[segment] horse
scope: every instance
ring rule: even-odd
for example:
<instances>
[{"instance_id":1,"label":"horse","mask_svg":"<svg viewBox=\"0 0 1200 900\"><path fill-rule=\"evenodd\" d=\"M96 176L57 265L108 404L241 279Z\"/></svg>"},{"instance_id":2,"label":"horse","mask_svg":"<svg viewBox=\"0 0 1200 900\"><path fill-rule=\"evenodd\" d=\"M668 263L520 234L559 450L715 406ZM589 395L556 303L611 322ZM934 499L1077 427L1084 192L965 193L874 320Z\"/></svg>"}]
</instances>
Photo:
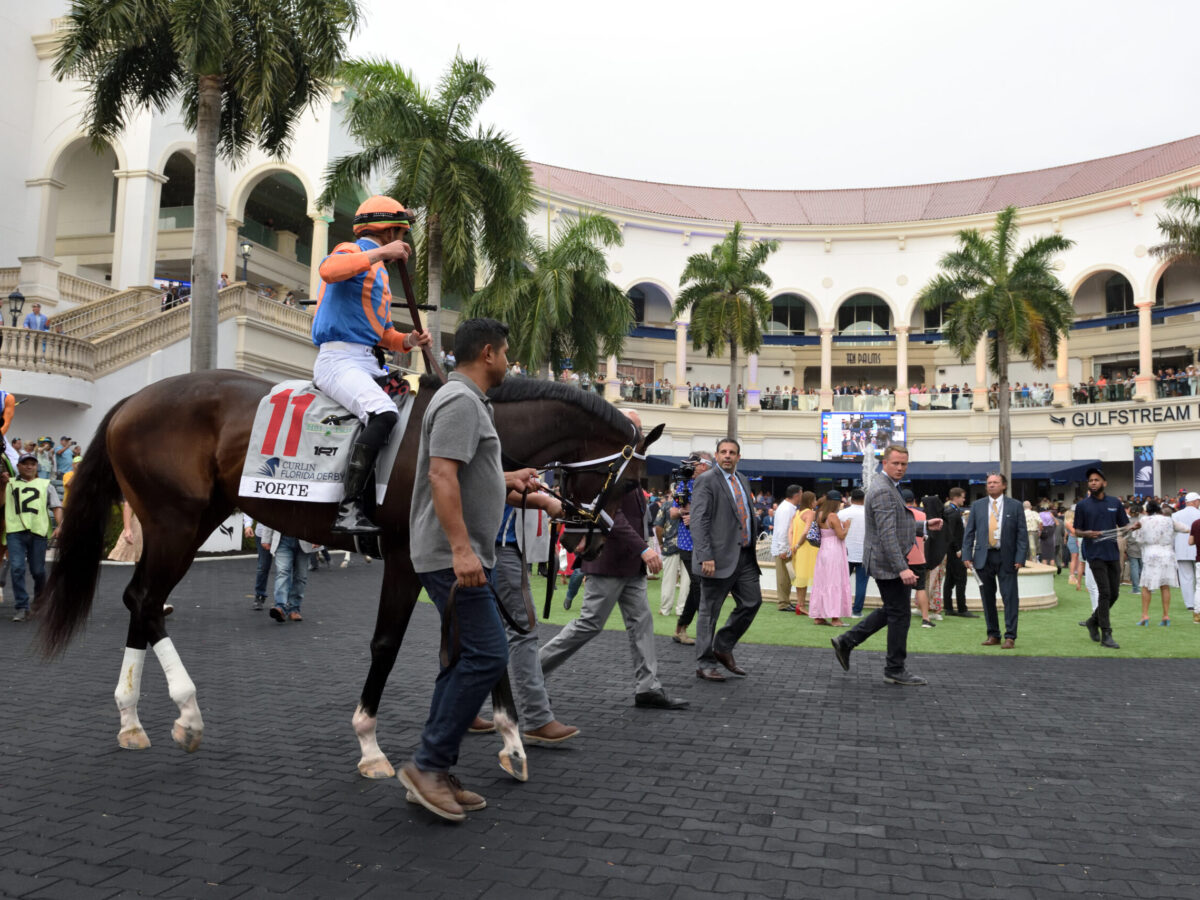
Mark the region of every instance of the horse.
<instances>
[{"instance_id":1,"label":"horse","mask_svg":"<svg viewBox=\"0 0 1200 900\"><path fill-rule=\"evenodd\" d=\"M102 419L72 485L70 514L66 516L39 610L41 651L49 658L63 651L89 614L97 583L105 526L115 502L124 496L144 526L144 547L122 599L130 615L124 657L115 695L121 722L117 743L127 750L147 749L151 743L136 713L147 645L156 652L180 715L172 729L173 740L187 753L201 745L203 723L195 687L164 625L163 604L187 571L200 544L235 508L284 533L335 549L354 550L353 536L331 534L336 504L239 497L239 483L256 409L272 384L242 371L212 370L162 380L118 402ZM507 379L489 394L508 469L530 466L556 470L559 493L571 513L566 527L579 536L584 558L598 555L619 496L617 482L638 476L646 449L662 432L661 424L644 437L633 423L599 395L568 385L529 379ZM378 707L421 588L408 552L408 521L422 416L441 381L423 376L399 447L386 496L372 517L382 530L383 579L367 677L351 721L362 751L357 770L367 778L390 778L396 773L376 739ZM504 740L500 765L516 779L527 780L528 771L506 673L495 691L497 728Z\"/></svg>"}]
</instances>

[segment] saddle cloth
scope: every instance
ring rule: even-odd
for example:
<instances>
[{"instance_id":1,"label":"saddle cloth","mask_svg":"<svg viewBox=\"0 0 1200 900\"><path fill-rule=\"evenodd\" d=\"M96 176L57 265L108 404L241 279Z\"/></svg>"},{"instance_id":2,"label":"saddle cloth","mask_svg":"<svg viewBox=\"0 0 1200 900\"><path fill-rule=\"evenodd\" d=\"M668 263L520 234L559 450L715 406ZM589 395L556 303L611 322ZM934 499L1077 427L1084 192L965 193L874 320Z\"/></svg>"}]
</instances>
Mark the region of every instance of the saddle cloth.
<instances>
[{"instance_id":1,"label":"saddle cloth","mask_svg":"<svg viewBox=\"0 0 1200 900\"><path fill-rule=\"evenodd\" d=\"M239 486L239 496L334 504L342 499L344 472L350 448L362 427L358 419L339 404L314 387L311 381L291 380L276 384L258 406L251 433ZM417 375L394 378L384 387L396 402L399 420L376 462L376 503L382 504L393 465L414 404L412 398L417 386Z\"/></svg>"}]
</instances>

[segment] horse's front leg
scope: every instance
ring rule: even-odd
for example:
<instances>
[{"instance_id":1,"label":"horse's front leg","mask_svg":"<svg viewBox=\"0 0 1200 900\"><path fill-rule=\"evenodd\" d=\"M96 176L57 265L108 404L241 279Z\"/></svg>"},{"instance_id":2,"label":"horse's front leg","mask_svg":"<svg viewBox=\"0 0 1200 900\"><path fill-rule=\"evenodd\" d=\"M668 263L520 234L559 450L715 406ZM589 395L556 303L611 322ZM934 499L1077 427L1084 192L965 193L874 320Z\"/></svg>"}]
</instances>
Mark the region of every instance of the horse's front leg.
<instances>
[{"instance_id":1,"label":"horse's front leg","mask_svg":"<svg viewBox=\"0 0 1200 900\"><path fill-rule=\"evenodd\" d=\"M526 782L529 777L527 756L524 750L518 727L518 719L507 668L492 690L492 701L495 727L503 739L503 747L499 752L499 765L516 780Z\"/></svg>"},{"instance_id":2,"label":"horse's front leg","mask_svg":"<svg viewBox=\"0 0 1200 900\"><path fill-rule=\"evenodd\" d=\"M385 569L375 630L371 644L371 666L352 720L355 733L360 745L361 753L357 768L362 776L373 779L385 779L395 776L395 770L378 744L377 735L377 713L383 690L394 664L421 587L406 556L389 553L385 560Z\"/></svg>"}]
</instances>

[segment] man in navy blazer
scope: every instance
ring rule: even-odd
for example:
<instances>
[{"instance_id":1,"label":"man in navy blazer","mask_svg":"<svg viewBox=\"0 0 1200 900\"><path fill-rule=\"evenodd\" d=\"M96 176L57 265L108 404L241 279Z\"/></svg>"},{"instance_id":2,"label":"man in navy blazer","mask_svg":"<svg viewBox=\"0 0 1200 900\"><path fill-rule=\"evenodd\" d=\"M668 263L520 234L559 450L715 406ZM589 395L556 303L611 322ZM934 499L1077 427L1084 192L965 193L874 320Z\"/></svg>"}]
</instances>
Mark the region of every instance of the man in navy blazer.
<instances>
[{"instance_id":1,"label":"man in navy blazer","mask_svg":"<svg viewBox=\"0 0 1200 900\"><path fill-rule=\"evenodd\" d=\"M1014 649L1017 633L1019 600L1018 591L1018 574L1026 559L1028 540L1022 503L1005 496L1007 482L1004 474L992 473L986 479L987 496L972 503L962 542L962 561L968 569L974 568L980 578L980 590L987 632L983 646L1000 645L1002 649ZM1004 639L1001 643L996 601L997 581L1004 607L1005 621Z\"/></svg>"},{"instance_id":2,"label":"man in navy blazer","mask_svg":"<svg viewBox=\"0 0 1200 900\"><path fill-rule=\"evenodd\" d=\"M693 487L689 527L694 547L692 555L693 576L702 579L696 642L698 660L697 677L710 681L724 681L725 677L716 667L716 662L737 676L747 674L734 660L732 650L755 618L761 605L760 568L757 560L755 519L749 481L735 469L740 458L740 445L735 439L725 438L718 442L716 453L717 467L696 478ZM725 597L731 592L736 605L724 627L717 631L716 626Z\"/></svg>"}]
</instances>

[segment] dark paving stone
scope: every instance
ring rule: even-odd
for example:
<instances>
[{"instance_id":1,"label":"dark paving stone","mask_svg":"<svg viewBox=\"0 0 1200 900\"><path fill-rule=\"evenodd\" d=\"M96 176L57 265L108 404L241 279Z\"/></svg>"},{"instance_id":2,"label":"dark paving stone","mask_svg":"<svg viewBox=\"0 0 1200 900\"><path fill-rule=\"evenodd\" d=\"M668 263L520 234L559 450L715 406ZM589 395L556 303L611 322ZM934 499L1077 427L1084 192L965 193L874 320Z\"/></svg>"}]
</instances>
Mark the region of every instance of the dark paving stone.
<instances>
[{"instance_id":1,"label":"dark paving stone","mask_svg":"<svg viewBox=\"0 0 1200 900\"><path fill-rule=\"evenodd\" d=\"M451 826L404 802L402 785L359 779L350 720L366 672L381 565L322 571L310 577L304 624L278 626L244 600L253 560L197 563L175 593L171 632L197 687L207 730L201 752L186 756L169 739L175 711L154 654L148 655L139 714L155 746L142 754L120 751L113 696L127 622L119 597L131 570L106 567L89 628L61 660L46 664L32 653L32 626L0 622L0 895L19 897L527 897L911 897L1200 897L1200 835L1185 764L1194 747L1193 709L1200 698L1200 660L1092 660L921 656L911 664L932 686L911 691L883 685L879 653L855 653L849 675L819 649L745 647L737 654L753 675L718 685L697 682L687 649L660 639L660 674L668 690L693 701L686 713L635 709L626 636L604 632L549 680L558 718L584 728L583 736L558 748L530 748L531 782L516 784L497 767L494 735L467 739L457 772L490 806ZM425 717L436 669L438 634L434 608L419 605L381 707L380 742L396 766L411 753Z\"/></svg>"}]
</instances>

